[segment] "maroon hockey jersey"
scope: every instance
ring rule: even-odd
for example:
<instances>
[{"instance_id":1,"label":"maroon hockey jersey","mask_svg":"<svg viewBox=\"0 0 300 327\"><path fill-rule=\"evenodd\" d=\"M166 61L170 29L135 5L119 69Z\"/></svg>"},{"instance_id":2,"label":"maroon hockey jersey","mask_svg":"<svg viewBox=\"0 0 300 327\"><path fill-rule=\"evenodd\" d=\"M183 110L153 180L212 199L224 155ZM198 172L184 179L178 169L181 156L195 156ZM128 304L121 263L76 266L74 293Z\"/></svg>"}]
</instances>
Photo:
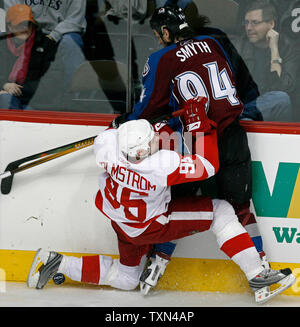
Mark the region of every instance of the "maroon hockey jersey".
<instances>
[{"instance_id":1,"label":"maroon hockey jersey","mask_svg":"<svg viewBox=\"0 0 300 327\"><path fill-rule=\"evenodd\" d=\"M218 132L219 134L240 115L243 109L243 105L237 94L234 76L231 65L221 45L214 38L207 36L202 36L179 42L164 48L150 55L145 65L143 75L143 88L139 102L134 105L134 112L129 115L129 119L134 119L143 118L147 119L160 116L169 111L175 111L183 107L184 102L191 98L198 96L204 96L208 98L207 107L207 116L218 124ZM179 118L173 118L170 123L174 130L180 131L182 128Z\"/></svg>"}]
</instances>

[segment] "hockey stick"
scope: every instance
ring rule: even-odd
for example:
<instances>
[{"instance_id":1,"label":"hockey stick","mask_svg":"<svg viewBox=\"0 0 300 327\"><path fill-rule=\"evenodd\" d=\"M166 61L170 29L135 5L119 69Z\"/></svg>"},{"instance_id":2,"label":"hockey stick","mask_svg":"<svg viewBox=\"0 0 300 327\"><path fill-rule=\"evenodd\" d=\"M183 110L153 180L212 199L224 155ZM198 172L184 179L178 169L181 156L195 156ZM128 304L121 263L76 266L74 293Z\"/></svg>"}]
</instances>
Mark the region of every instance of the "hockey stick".
<instances>
[{"instance_id":1,"label":"hockey stick","mask_svg":"<svg viewBox=\"0 0 300 327\"><path fill-rule=\"evenodd\" d=\"M17 160L8 164L6 168L4 173L0 174L0 179L2 179L1 186L1 190L2 194L8 194L11 190L13 178L16 173L23 171L35 166L62 156L79 150L88 146L93 145L95 136L85 139L62 146L30 156ZM29 162L32 161L32 162L22 166L25 163Z\"/></svg>"},{"instance_id":2,"label":"hockey stick","mask_svg":"<svg viewBox=\"0 0 300 327\"><path fill-rule=\"evenodd\" d=\"M98 135L61 146L33 155L14 161L8 164L6 168L4 173L0 174L1 186L1 194L8 194L11 190L14 174L18 173L44 163L65 155L75 152L81 149L85 148L94 144L94 140ZM184 110L182 109L177 111L170 114L163 115L155 119L151 120L151 123L154 123L182 115Z\"/></svg>"}]
</instances>

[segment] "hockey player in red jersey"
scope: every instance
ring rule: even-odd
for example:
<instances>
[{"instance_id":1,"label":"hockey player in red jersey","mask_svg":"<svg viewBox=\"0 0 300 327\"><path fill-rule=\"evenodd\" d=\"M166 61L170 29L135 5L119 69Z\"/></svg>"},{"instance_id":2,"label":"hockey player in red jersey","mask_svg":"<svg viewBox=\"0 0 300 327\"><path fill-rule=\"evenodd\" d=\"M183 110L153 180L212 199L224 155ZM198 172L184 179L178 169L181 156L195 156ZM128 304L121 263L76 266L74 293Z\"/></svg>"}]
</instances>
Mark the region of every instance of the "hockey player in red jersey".
<instances>
[{"instance_id":1,"label":"hockey player in red jersey","mask_svg":"<svg viewBox=\"0 0 300 327\"><path fill-rule=\"evenodd\" d=\"M207 118L205 111L206 98L198 97L196 99L187 101L184 110L184 132L190 133L195 138L194 145L195 153L183 155L172 150L159 148L159 137L146 119L134 120L124 123L117 129L109 129L100 134L95 140L94 149L97 164L105 169L99 176L99 189L95 202L97 207L111 222L112 227L117 234L120 259L115 259L102 255L77 257L62 255L56 252L38 249L27 279L28 287L43 288L54 274L61 273L76 281L110 286L125 290L133 290L138 286L148 255L151 251L153 244L171 241L208 230L212 231L221 250L237 264L245 274L256 295L256 300L260 302L265 301L287 288L296 280L289 269L277 271L264 268L259 255L250 237L238 220L231 205L226 201L197 195L171 199L171 185L206 179L214 175L219 168L216 124ZM157 272L158 277L164 273L168 260L160 259ZM265 290L269 285L280 282L281 286L272 293ZM141 284L142 291L146 294L151 284ZM43 266L36 270L41 261Z\"/></svg>"}]
</instances>

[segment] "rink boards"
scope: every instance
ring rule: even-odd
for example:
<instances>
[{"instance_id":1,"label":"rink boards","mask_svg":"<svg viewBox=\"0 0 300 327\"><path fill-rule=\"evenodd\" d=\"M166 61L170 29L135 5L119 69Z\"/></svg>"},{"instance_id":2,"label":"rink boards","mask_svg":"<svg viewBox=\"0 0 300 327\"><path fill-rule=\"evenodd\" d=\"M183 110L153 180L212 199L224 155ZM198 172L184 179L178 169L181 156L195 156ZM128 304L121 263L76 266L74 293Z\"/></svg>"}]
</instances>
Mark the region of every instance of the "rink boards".
<instances>
[{"instance_id":1,"label":"rink boards","mask_svg":"<svg viewBox=\"0 0 300 327\"><path fill-rule=\"evenodd\" d=\"M0 194L0 280L25 281L35 250L41 247L77 256L101 253L117 257L118 253L116 238L108 220L94 207L94 197L97 191L97 178L101 171L95 163L92 146L77 152L30 169L15 175L10 193L6 195ZM253 195L252 210L256 213L264 243L264 249L273 268L291 267L298 280L285 294L300 295L300 177L299 173L300 159L300 130L299 125L245 123L252 155L253 173ZM4 111L0 115L0 171L3 172L9 162L62 145L93 136L104 130L112 117L103 115L43 113L8 113ZM244 292L250 290L242 271L218 249L213 235L209 231L179 240L172 259L165 274L159 283L158 288L176 290L197 291Z\"/></svg>"}]
</instances>

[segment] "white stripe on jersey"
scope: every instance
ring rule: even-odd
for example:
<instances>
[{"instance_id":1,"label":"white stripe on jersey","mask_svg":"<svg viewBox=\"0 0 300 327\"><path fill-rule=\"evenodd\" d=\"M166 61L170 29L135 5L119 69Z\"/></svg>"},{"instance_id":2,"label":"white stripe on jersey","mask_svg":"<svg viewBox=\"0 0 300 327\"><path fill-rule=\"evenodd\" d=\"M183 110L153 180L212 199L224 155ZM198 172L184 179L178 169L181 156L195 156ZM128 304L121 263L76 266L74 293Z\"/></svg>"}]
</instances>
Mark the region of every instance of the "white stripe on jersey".
<instances>
[{"instance_id":1,"label":"white stripe on jersey","mask_svg":"<svg viewBox=\"0 0 300 327\"><path fill-rule=\"evenodd\" d=\"M150 225L148 225L143 228L137 228L129 226L126 224L120 222L116 222L119 227L128 235L133 238L136 237L137 237L143 233L149 226Z\"/></svg>"},{"instance_id":2,"label":"white stripe on jersey","mask_svg":"<svg viewBox=\"0 0 300 327\"><path fill-rule=\"evenodd\" d=\"M193 212L191 211L187 212L185 211L182 211L178 212L172 212L172 214L170 216L170 220L212 220L213 218L213 212L201 211L197 211Z\"/></svg>"},{"instance_id":3,"label":"white stripe on jersey","mask_svg":"<svg viewBox=\"0 0 300 327\"><path fill-rule=\"evenodd\" d=\"M179 211L181 212L172 212L169 216L163 215L159 216L156 220L158 222L163 225L167 224L171 220L212 220L213 218L213 212L199 211L195 212L187 211L189 212L183 211Z\"/></svg>"},{"instance_id":4,"label":"white stripe on jersey","mask_svg":"<svg viewBox=\"0 0 300 327\"><path fill-rule=\"evenodd\" d=\"M208 174L208 178L215 175L215 169L214 167L208 160L201 156L197 154L195 155L200 159L206 170Z\"/></svg>"}]
</instances>

